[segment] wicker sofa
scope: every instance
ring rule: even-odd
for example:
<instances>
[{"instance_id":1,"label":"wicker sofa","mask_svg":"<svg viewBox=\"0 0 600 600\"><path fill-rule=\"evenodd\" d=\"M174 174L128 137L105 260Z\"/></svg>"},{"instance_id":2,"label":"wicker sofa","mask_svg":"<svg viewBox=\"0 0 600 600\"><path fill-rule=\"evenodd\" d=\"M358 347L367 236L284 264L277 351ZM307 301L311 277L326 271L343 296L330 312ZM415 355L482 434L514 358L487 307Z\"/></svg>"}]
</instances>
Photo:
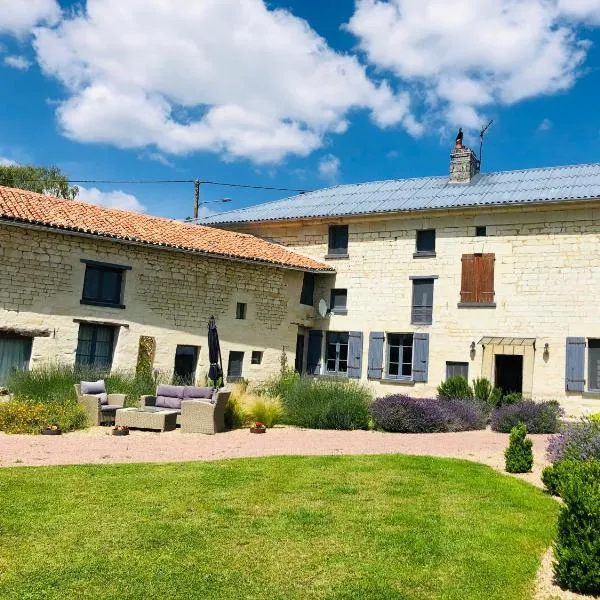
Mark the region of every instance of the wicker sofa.
<instances>
[{"instance_id":1,"label":"wicker sofa","mask_svg":"<svg viewBox=\"0 0 600 600\"><path fill-rule=\"evenodd\" d=\"M86 415L91 425L95 426L114 423L115 419L116 410L125 406L126 394L107 394L103 379L95 382L82 382L74 385L77 401L83 405Z\"/></svg>"},{"instance_id":2,"label":"wicker sofa","mask_svg":"<svg viewBox=\"0 0 600 600\"><path fill-rule=\"evenodd\" d=\"M225 430L224 415L230 392L224 389L216 390L212 388L187 386L159 385L154 396L146 395L141 397L141 405L178 411L177 423L181 426L182 433L195 433L214 434Z\"/></svg>"}]
</instances>

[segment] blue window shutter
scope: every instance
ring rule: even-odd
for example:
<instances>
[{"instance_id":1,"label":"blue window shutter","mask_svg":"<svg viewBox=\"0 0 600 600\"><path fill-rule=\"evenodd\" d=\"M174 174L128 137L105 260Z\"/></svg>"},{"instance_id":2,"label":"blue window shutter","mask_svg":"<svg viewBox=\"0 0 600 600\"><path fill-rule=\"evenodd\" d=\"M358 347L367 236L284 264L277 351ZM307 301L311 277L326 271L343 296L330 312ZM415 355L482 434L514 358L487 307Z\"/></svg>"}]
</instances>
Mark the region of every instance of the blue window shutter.
<instances>
[{"instance_id":1,"label":"blue window shutter","mask_svg":"<svg viewBox=\"0 0 600 600\"><path fill-rule=\"evenodd\" d=\"M368 362L368 377L372 379L381 379L383 376L383 353L385 334L382 332L370 332L369 339Z\"/></svg>"},{"instance_id":2,"label":"blue window shutter","mask_svg":"<svg viewBox=\"0 0 600 600\"><path fill-rule=\"evenodd\" d=\"M313 375L317 375L321 374L322 367L321 362L321 355L323 334L323 330L309 330L309 337L307 355L307 372Z\"/></svg>"},{"instance_id":3,"label":"blue window shutter","mask_svg":"<svg viewBox=\"0 0 600 600\"><path fill-rule=\"evenodd\" d=\"M429 333L414 333L414 346L413 369L413 380L416 382L427 382L428 378L428 367L429 345Z\"/></svg>"},{"instance_id":4,"label":"blue window shutter","mask_svg":"<svg viewBox=\"0 0 600 600\"><path fill-rule=\"evenodd\" d=\"M585 382L584 377L585 351L586 342L584 337L570 337L566 339L566 362L565 387L567 391L584 391L584 386Z\"/></svg>"},{"instance_id":5,"label":"blue window shutter","mask_svg":"<svg viewBox=\"0 0 600 600\"><path fill-rule=\"evenodd\" d=\"M348 361L348 372L347 370L348 377L360 379L362 374L362 354L363 336L362 332L351 331L349 334Z\"/></svg>"}]
</instances>

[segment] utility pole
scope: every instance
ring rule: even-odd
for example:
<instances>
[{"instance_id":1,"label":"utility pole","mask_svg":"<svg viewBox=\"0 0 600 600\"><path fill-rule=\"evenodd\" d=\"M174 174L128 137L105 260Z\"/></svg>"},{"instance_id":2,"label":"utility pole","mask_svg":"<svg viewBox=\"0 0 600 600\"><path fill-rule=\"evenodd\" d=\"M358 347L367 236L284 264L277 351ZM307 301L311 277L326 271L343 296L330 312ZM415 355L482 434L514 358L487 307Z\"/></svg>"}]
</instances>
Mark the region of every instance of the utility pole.
<instances>
[{"instance_id":1,"label":"utility pole","mask_svg":"<svg viewBox=\"0 0 600 600\"><path fill-rule=\"evenodd\" d=\"M194 183L194 209L193 214L194 222L197 223L199 210L199 206L200 184L200 180L195 178Z\"/></svg>"}]
</instances>

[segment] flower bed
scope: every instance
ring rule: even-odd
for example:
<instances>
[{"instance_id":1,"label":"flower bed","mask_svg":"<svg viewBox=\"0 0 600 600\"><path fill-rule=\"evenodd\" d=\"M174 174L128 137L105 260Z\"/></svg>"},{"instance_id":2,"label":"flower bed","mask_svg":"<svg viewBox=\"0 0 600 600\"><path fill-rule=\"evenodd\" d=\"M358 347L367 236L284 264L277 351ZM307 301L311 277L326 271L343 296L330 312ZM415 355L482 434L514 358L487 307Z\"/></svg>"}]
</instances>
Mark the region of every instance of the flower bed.
<instances>
[{"instance_id":1,"label":"flower bed","mask_svg":"<svg viewBox=\"0 0 600 600\"><path fill-rule=\"evenodd\" d=\"M527 432L531 434L554 433L559 431L561 424L560 418L563 416L563 411L556 401L542 402L538 403L531 401L524 401L513 404L507 404L494 409L491 418L491 426L494 431L505 433L510 433L512 429L520 423L526 424Z\"/></svg>"}]
</instances>

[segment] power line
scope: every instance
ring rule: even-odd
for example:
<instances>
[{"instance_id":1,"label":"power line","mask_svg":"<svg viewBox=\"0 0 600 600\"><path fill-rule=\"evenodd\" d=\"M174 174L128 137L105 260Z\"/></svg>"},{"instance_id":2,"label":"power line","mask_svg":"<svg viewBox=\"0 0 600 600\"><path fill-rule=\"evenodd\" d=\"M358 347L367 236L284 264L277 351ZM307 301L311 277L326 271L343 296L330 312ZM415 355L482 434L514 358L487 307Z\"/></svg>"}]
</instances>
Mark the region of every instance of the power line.
<instances>
[{"instance_id":1,"label":"power line","mask_svg":"<svg viewBox=\"0 0 600 600\"><path fill-rule=\"evenodd\" d=\"M192 179L178 180L150 180L134 179L112 180L77 179L69 180L51 180L27 179L29 180L18 179L18 181L26 183L59 183L80 184L87 184L91 183L98 184L194 184L196 180ZM198 180L200 184L259 190L280 191L306 193L313 190L280 187L233 183L204 180Z\"/></svg>"}]
</instances>

